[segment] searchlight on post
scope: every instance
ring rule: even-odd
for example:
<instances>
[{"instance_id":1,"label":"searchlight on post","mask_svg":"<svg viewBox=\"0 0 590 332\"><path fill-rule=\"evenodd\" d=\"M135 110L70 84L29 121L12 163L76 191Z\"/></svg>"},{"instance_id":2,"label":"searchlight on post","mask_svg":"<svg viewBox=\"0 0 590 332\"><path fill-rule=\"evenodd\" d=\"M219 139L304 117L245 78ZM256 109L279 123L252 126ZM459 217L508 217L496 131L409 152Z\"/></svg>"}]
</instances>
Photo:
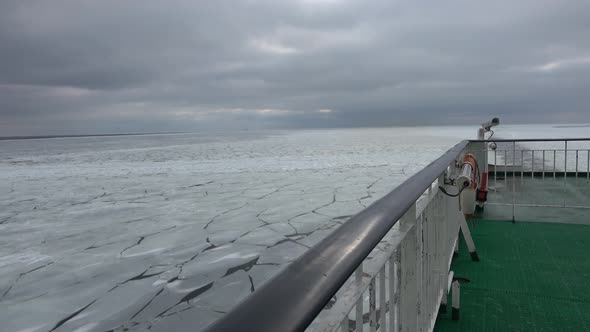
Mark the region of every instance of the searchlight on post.
<instances>
[{"instance_id":1,"label":"searchlight on post","mask_svg":"<svg viewBox=\"0 0 590 332\"><path fill-rule=\"evenodd\" d=\"M460 198L462 202L462 210L465 215L473 215L476 207L476 196L478 184L477 174L479 173L477 160L475 154L468 153L463 157L463 161L461 165L461 170L459 175L456 180L456 185L463 194Z\"/></svg>"},{"instance_id":2,"label":"searchlight on post","mask_svg":"<svg viewBox=\"0 0 590 332\"><path fill-rule=\"evenodd\" d=\"M485 203L487 200L487 195L488 191L487 187L488 179L488 161L487 142L484 142L482 151L484 159L484 164L483 171L481 177L481 183L476 195L477 205L479 208L483 208ZM491 131L491 135L488 137L488 141L492 137L494 133L491 128L498 126L500 122L499 118L492 118L492 119L481 124L481 126L478 130L478 140L486 141L485 134Z\"/></svg>"},{"instance_id":3,"label":"searchlight on post","mask_svg":"<svg viewBox=\"0 0 590 332\"><path fill-rule=\"evenodd\" d=\"M461 172L456 181L456 183L460 190L462 189L471 187L475 183L474 174L476 170L475 157L471 154L467 154L464 158L463 163L461 167Z\"/></svg>"}]
</instances>

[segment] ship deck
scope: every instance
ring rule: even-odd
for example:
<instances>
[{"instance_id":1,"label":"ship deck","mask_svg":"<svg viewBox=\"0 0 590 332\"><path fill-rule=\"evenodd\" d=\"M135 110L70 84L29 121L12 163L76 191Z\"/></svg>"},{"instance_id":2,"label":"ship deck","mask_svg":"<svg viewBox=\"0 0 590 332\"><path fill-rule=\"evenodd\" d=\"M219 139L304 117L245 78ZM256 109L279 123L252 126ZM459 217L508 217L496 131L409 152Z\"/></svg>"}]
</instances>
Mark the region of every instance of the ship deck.
<instances>
[{"instance_id":1,"label":"ship deck","mask_svg":"<svg viewBox=\"0 0 590 332\"><path fill-rule=\"evenodd\" d=\"M467 279L461 285L461 299L460 320L452 321L450 310L438 316L435 331L590 331L590 209L580 208L517 206L516 211L516 222L512 223L512 207L489 205L481 216L468 220L481 262L472 262L463 242L459 254L454 260L451 267L456 277ZM517 177L514 188L517 203L527 200L527 204L549 205L559 203L590 203L590 188L586 179L534 179ZM490 202L512 202L512 184L509 176L496 184L498 191L490 194Z\"/></svg>"}]
</instances>

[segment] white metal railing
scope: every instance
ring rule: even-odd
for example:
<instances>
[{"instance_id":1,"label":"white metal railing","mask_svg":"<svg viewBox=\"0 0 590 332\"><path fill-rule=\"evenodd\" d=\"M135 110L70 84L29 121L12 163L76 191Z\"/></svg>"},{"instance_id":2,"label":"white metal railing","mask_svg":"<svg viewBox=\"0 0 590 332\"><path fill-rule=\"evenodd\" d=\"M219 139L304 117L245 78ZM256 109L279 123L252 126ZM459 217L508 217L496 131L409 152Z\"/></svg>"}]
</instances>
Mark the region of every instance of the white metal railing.
<instances>
[{"instance_id":1,"label":"white metal railing","mask_svg":"<svg viewBox=\"0 0 590 332\"><path fill-rule=\"evenodd\" d=\"M568 146L568 142L590 142L590 139L492 140L499 143L497 148L490 151L488 141L478 140L461 142L383 197L351 218L276 275L219 320L208 327L207 331L232 330L279 331L357 331L433 331L439 309L446 308L447 294L452 288L453 310L458 306L459 281L453 280L453 273L450 269L453 252L457 248L459 230L463 233L473 260L479 260L458 198L444 193L456 193L458 188L452 185L467 151L474 152L478 161L477 173L487 171L492 153L494 158L493 183L489 191L512 193L511 200L513 219L517 185L522 187L528 174L535 181L538 174L542 180L551 171L556 183L561 175L566 183L571 175L578 178L580 165L585 165L587 178L590 161L590 148ZM540 149L529 146L526 142L549 142L553 145L563 143L563 170L559 170L560 147L547 145ZM580 163L585 150L588 163ZM508 185L507 176L512 175L512 181ZM530 160L526 157L527 151L531 152ZM499 176L503 166L504 178ZM515 181L519 173L521 182Z\"/></svg>"},{"instance_id":2,"label":"white metal railing","mask_svg":"<svg viewBox=\"0 0 590 332\"><path fill-rule=\"evenodd\" d=\"M500 140L485 144L483 151L487 160L491 167L489 182L490 192L500 194L486 205L512 206L512 217L514 221L516 207L537 207L590 209L590 204L580 195L580 191L590 191L590 139L558 139L544 140L540 139L524 140ZM535 195L539 192L552 192L554 195Z\"/></svg>"},{"instance_id":3,"label":"white metal railing","mask_svg":"<svg viewBox=\"0 0 590 332\"><path fill-rule=\"evenodd\" d=\"M539 176L543 178L549 176L554 178L558 175L578 177L580 175L590 181L590 149L529 149L525 147L516 147L513 149L502 149L488 150L494 157L489 159L495 167L494 177L494 181L497 181L497 175L503 175L505 176L515 168L520 177L524 177L525 173L532 177Z\"/></svg>"},{"instance_id":4,"label":"white metal railing","mask_svg":"<svg viewBox=\"0 0 590 332\"><path fill-rule=\"evenodd\" d=\"M439 185L449 188L448 179L455 176L455 169L458 164L455 160L407 211L400 220L388 233L381 242L337 293L330 306L322 311L309 327L308 331L433 331L440 304L446 307L447 293L451 285L452 276L450 265L462 223L467 227L463 213L459 209L458 198L447 196L439 189ZM453 192L457 188L450 188L447 192Z\"/></svg>"},{"instance_id":5,"label":"white metal railing","mask_svg":"<svg viewBox=\"0 0 590 332\"><path fill-rule=\"evenodd\" d=\"M268 281L219 320L207 327L207 331L253 330L262 332L287 331L363 331L431 331L434 327L439 307L446 308L447 295L452 283L454 306L458 304L459 282L453 281L453 274L449 271L453 252L457 245L458 233L461 229L474 260L477 256L458 198L444 194L458 192L453 183L469 142L462 141L384 196L351 218Z\"/></svg>"}]
</instances>

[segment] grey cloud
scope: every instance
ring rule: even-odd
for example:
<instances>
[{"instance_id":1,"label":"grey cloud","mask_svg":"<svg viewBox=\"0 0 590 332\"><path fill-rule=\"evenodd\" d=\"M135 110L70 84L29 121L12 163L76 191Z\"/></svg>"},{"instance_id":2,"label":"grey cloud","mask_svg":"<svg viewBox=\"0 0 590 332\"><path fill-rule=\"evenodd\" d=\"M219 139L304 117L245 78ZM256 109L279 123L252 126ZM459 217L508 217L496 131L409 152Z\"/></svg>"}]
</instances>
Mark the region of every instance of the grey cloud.
<instances>
[{"instance_id":1,"label":"grey cloud","mask_svg":"<svg viewBox=\"0 0 590 332\"><path fill-rule=\"evenodd\" d=\"M251 0L219 1L15 1L0 2L0 135L134 131L201 130L205 128L243 129L247 128L361 126L475 122L490 115L501 115L509 122L590 122L588 87L590 80L590 6L586 1L555 2L551 1L449 2L320 0L263 1ZM263 112L269 109L289 112Z\"/></svg>"}]
</instances>

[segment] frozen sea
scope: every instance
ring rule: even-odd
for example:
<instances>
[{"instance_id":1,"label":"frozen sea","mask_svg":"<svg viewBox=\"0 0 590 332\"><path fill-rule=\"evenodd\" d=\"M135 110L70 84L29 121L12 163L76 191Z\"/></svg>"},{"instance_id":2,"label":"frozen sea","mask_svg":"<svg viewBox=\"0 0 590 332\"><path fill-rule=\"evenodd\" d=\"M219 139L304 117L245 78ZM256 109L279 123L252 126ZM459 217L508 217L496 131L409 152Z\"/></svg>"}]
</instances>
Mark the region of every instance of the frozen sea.
<instances>
[{"instance_id":1,"label":"frozen sea","mask_svg":"<svg viewBox=\"0 0 590 332\"><path fill-rule=\"evenodd\" d=\"M475 138L477 126L469 127L414 127L293 131L219 132L155 135L63 138L0 141L0 331L88 331L131 330L144 331L201 330L349 218L388 192L462 139ZM535 126L503 126L495 134L503 137L589 136L590 127Z\"/></svg>"}]
</instances>

